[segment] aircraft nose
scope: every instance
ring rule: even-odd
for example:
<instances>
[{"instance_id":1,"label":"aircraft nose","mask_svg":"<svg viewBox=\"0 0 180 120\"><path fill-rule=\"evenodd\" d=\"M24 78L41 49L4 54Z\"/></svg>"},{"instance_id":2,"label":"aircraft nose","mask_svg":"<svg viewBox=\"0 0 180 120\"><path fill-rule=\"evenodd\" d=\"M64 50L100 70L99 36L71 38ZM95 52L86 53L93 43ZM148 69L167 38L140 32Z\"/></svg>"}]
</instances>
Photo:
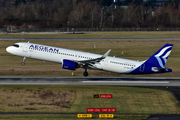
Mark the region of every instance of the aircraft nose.
<instances>
[{"instance_id":1,"label":"aircraft nose","mask_svg":"<svg viewBox=\"0 0 180 120\"><path fill-rule=\"evenodd\" d=\"M12 53L13 51L12 46L10 46L6 48L6 50L8 53Z\"/></svg>"},{"instance_id":2,"label":"aircraft nose","mask_svg":"<svg viewBox=\"0 0 180 120\"><path fill-rule=\"evenodd\" d=\"M10 48L11 47L8 47L7 46L6 50L9 54Z\"/></svg>"}]
</instances>

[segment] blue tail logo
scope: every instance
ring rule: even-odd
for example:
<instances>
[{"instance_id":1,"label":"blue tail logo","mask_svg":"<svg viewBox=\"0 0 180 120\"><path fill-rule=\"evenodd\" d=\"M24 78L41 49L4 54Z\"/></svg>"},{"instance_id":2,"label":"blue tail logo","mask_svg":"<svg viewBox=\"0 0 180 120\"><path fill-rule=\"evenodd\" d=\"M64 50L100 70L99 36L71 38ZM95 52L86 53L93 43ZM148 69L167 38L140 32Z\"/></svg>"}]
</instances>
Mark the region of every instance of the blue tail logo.
<instances>
[{"instance_id":1,"label":"blue tail logo","mask_svg":"<svg viewBox=\"0 0 180 120\"><path fill-rule=\"evenodd\" d=\"M165 45L160 49L145 62L146 63L155 65L155 67L164 68L166 67L164 67L171 52L173 45L171 44L167 44Z\"/></svg>"}]
</instances>

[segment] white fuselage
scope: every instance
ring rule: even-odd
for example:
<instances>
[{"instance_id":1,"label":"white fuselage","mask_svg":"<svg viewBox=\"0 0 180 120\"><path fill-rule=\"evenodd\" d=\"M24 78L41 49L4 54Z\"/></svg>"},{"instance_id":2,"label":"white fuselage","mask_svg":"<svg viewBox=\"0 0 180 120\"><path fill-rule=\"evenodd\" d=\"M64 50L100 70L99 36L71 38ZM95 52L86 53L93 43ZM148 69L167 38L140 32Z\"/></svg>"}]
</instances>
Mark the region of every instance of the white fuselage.
<instances>
[{"instance_id":1,"label":"white fuselage","mask_svg":"<svg viewBox=\"0 0 180 120\"><path fill-rule=\"evenodd\" d=\"M21 42L18 43L19 47L17 47L11 46L6 49L9 53L19 56L35 59L46 61L49 61L58 63L62 63L63 59L66 59L76 61L80 61L93 59L101 57L103 55L84 52L78 51L61 48L43 45L31 43ZM98 63L93 64L94 69L98 69L112 72L121 73L126 73L138 67L143 64L143 62L125 59L107 56L106 58L102 60Z\"/></svg>"}]
</instances>

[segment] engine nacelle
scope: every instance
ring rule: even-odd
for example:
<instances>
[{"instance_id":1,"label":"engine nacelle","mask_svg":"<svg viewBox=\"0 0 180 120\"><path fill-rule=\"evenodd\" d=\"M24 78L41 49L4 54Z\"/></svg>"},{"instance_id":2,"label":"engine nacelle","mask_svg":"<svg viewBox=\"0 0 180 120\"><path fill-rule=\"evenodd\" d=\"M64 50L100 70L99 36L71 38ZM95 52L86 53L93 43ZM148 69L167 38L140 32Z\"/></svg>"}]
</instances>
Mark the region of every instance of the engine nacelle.
<instances>
[{"instance_id":1,"label":"engine nacelle","mask_svg":"<svg viewBox=\"0 0 180 120\"><path fill-rule=\"evenodd\" d=\"M73 61L65 59L63 59L62 66L63 69L75 70L77 67L77 63Z\"/></svg>"}]
</instances>

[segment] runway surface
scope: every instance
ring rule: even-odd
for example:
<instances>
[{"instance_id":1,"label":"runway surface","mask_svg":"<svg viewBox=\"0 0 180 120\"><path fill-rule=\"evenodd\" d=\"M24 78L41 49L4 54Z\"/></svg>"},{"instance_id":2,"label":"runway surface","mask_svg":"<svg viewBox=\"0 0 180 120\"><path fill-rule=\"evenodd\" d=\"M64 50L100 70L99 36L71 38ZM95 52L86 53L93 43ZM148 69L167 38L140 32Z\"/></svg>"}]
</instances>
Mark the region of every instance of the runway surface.
<instances>
[{"instance_id":1,"label":"runway surface","mask_svg":"<svg viewBox=\"0 0 180 120\"><path fill-rule=\"evenodd\" d=\"M114 86L127 86L140 87L147 88L158 89L167 90L172 92L175 98L179 103L180 97L180 78L178 77L0 77L0 85L89 85ZM146 120L178 120L180 119L180 115L176 114L178 115L158 114L154 114L156 115L150 115L148 119ZM68 115L75 114L79 114L77 113L0 113L0 115L7 115L11 114L15 115L34 114L70 114ZM114 115L124 115L122 114L114 113L116 114ZM124 114L127 116L133 114Z\"/></svg>"},{"instance_id":2,"label":"runway surface","mask_svg":"<svg viewBox=\"0 0 180 120\"><path fill-rule=\"evenodd\" d=\"M0 40L180 40L180 38L0 38Z\"/></svg>"},{"instance_id":3,"label":"runway surface","mask_svg":"<svg viewBox=\"0 0 180 120\"><path fill-rule=\"evenodd\" d=\"M0 85L95 85L114 86L168 86L180 86L180 78L178 77L156 77L0 77Z\"/></svg>"}]
</instances>

